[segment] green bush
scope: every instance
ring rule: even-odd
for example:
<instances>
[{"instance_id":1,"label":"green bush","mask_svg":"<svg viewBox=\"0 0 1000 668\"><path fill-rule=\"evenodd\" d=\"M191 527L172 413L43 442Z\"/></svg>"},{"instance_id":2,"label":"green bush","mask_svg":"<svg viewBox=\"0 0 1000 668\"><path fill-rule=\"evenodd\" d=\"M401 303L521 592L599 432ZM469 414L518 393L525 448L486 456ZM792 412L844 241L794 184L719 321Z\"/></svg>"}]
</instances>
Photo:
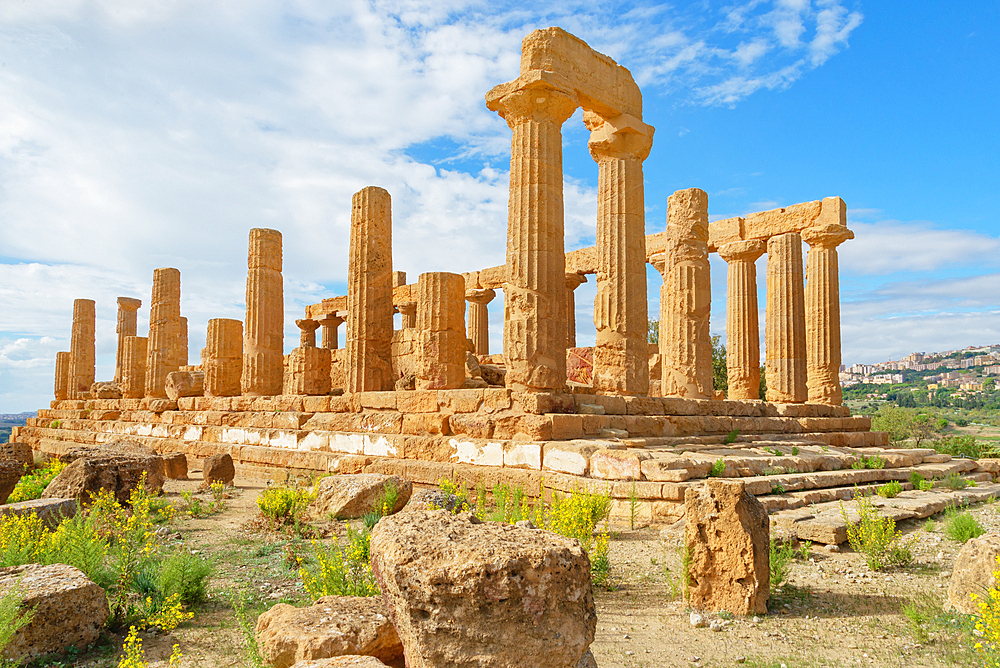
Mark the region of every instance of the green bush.
<instances>
[{"instance_id":1,"label":"green bush","mask_svg":"<svg viewBox=\"0 0 1000 668\"><path fill-rule=\"evenodd\" d=\"M879 487L877 493L884 498L893 498L899 495L903 490L901 483L897 481L893 480Z\"/></svg>"},{"instance_id":2,"label":"green bush","mask_svg":"<svg viewBox=\"0 0 1000 668\"><path fill-rule=\"evenodd\" d=\"M277 523L297 523L301 522L306 509L314 497L312 492L308 490L296 489L281 486L267 489L261 492L257 499L257 505L264 516Z\"/></svg>"},{"instance_id":3,"label":"green bush","mask_svg":"<svg viewBox=\"0 0 1000 668\"><path fill-rule=\"evenodd\" d=\"M937 452L955 457L963 456L967 458L979 458L983 456L983 449L974 436L967 435L965 436L953 436L947 437L931 442L934 448Z\"/></svg>"},{"instance_id":4,"label":"green bush","mask_svg":"<svg viewBox=\"0 0 1000 668\"><path fill-rule=\"evenodd\" d=\"M804 559L808 557L811 545L811 541L806 541L797 549L792 546L791 542L779 542L772 538L770 542L769 551L770 583L770 589L773 593L785 583L791 562L798 558Z\"/></svg>"},{"instance_id":5,"label":"green bush","mask_svg":"<svg viewBox=\"0 0 1000 668\"><path fill-rule=\"evenodd\" d=\"M946 511L945 516L944 533L951 539L960 543L964 543L971 539L983 535L986 531L974 517L968 511L960 512L954 507L951 507Z\"/></svg>"},{"instance_id":6,"label":"green bush","mask_svg":"<svg viewBox=\"0 0 1000 668\"><path fill-rule=\"evenodd\" d=\"M864 455L861 455L860 459L851 465L851 469L880 469L885 468L886 461L882 457L875 455L868 456Z\"/></svg>"},{"instance_id":7,"label":"green bush","mask_svg":"<svg viewBox=\"0 0 1000 668\"><path fill-rule=\"evenodd\" d=\"M713 463L711 468L708 473L708 477L720 477L724 473L726 465L724 459L720 458Z\"/></svg>"},{"instance_id":8,"label":"green bush","mask_svg":"<svg viewBox=\"0 0 1000 668\"><path fill-rule=\"evenodd\" d=\"M24 592L19 580L15 586L10 587L0 599L0 657L2 657L6 646L11 642L18 631L30 622L34 614L34 610L21 610L21 603ZM0 665L6 665L6 661L0 658ZM17 665L16 661L9 665Z\"/></svg>"},{"instance_id":9,"label":"green bush","mask_svg":"<svg viewBox=\"0 0 1000 668\"><path fill-rule=\"evenodd\" d=\"M349 596L378 596L380 592L372 572L370 560L370 543L371 535L368 530L356 531L348 526L347 533L347 542L345 546L334 545L326 546L316 541L312 543L316 563L300 568L299 574L307 592L313 600L332 595Z\"/></svg>"},{"instance_id":10,"label":"green bush","mask_svg":"<svg viewBox=\"0 0 1000 668\"><path fill-rule=\"evenodd\" d=\"M972 481L966 480L959 472L953 471L948 473L943 482L944 486L955 491L959 491L964 489L969 486Z\"/></svg>"},{"instance_id":11,"label":"green bush","mask_svg":"<svg viewBox=\"0 0 1000 668\"><path fill-rule=\"evenodd\" d=\"M933 486L933 482L925 479L918 471L911 471L909 480L915 489L922 491L929 491Z\"/></svg>"},{"instance_id":12,"label":"green bush","mask_svg":"<svg viewBox=\"0 0 1000 668\"><path fill-rule=\"evenodd\" d=\"M851 522L842 502L840 506L842 517L846 525L849 544L857 552L865 555L868 566L873 570L880 570L890 567L907 565L913 561L912 541L905 541L895 527L895 521L890 517L881 517L871 499L859 495L855 500L858 508L859 522L855 524Z\"/></svg>"},{"instance_id":13,"label":"green bush","mask_svg":"<svg viewBox=\"0 0 1000 668\"><path fill-rule=\"evenodd\" d=\"M213 570L212 563L183 549L166 557L162 562L158 576L158 588L161 595L165 598L171 595L176 594L184 605L191 605L199 603L205 600L207 591L207 580Z\"/></svg>"},{"instance_id":14,"label":"green bush","mask_svg":"<svg viewBox=\"0 0 1000 668\"><path fill-rule=\"evenodd\" d=\"M8 498L6 503L15 503L40 498L44 490L48 485L67 465L56 459L52 459L42 467L33 472L27 473L22 476Z\"/></svg>"}]
</instances>

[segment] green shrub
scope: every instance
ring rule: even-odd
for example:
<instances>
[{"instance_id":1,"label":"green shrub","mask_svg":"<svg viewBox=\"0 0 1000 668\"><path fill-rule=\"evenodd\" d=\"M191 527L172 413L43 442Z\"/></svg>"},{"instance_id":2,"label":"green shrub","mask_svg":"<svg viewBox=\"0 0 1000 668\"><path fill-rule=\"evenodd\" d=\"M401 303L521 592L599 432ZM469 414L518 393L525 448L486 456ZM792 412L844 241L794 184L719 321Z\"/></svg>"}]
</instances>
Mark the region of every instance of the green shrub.
<instances>
[{"instance_id":1,"label":"green shrub","mask_svg":"<svg viewBox=\"0 0 1000 668\"><path fill-rule=\"evenodd\" d=\"M199 603L206 599L207 589L207 581L213 570L212 563L183 549L166 557L161 563L158 576L158 589L161 595L165 598L176 594L184 605L191 605Z\"/></svg>"},{"instance_id":2,"label":"green shrub","mask_svg":"<svg viewBox=\"0 0 1000 668\"><path fill-rule=\"evenodd\" d=\"M953 471L948 473L943 482L943 485L951 490L958 491L962 490L969 486L971 481L969 481L962 477L960 473Z\"/></svg>"},{"instance_id":3,"label":"green shrub","mask_svg":"<svg viewBox=\"0 0 1000 668\"><path fill-rule=\"evenodd\" d=\"M903 490L901 483L894 480L878 487L877 493L884 498L893 498L899 495Z\"/></svg>"},{"instance_id":4,"label":"green shrub","mask_svg":"<svg viewBox=\"0 0 1000 668\"><path fill-rule=\"evenodd\" d=\"M973 435L966 435L964 436L950 436L931 442L935 450L940 453L950 455L954 457L979 458L983 456L983 447Z\"/></svg>"},{"instance_id":5,"label":"green shrub","mask_svg":"<svg viewBox=\"0 0 1000 668\"><path fill-rule=\"evenodd\" d=\"M15 503L40 498L44 490L48 485L67 465L57 459L52 459L42 467L33 472L27 473L22 476L8 498L6 503Z\"/></svg>"},{"instance_id":6,"label":"green shrub","mask_svg":"<svg viewBox=\"0 0 1000 668\"><path fill-rule=\"evenodd\" d=\"M296 489L280 486L270 488L261 492L257 499L257 505L264 516L277 523L298 523L302 521L305 510L314 498L313 493L308 490Z\"/></svg>"},{"instance_id":7,"label":"green shrub","mask_svg":"<svg viewBox=\"0 0 1000 668\"><path fill-rule=\"evenodd\" d=\"M392 513L399 499L399 490L394 481L390 477L384 483L381 491L376 499L375 510L382 517L387 516Z\"/></svg>"},{"instance_id":8,"label":"green shrub","mask_svg":"<svg viewBox=\"0 0 1000 668\"><path fill-rule=\"evenodd\" d=\"M723 444L730 444L735 443L739 435L739 430L735 429L730 432L723 441Z\"/></svg>"},{"instance_id":9,"label":"green shrub","mask_svg":"<svg viewBox=\"0 0 1000 668\"><path fill-rule=\"evenodd\" d=\"M375 596L381 594L372 572L370 560L370 543L371 535L368 530L356 531L348 526L347 533L347 544L342 547L336 544L325 546L314 540L312 544L316 563L301 567L299 573L307 592L313 600L330 595L353 596Z\"/></svg>"},{"instance_id":10,"label":"green shrub","mask_svg":"<svg viewBox=\"0 0 1000 668\"><path fill-rule=\"evenodd\" d=\"M865 456L867 455L861 455L859 460L851 465L851 469L880 469L885 468L885 459L877 455Z\"/></svg>"},{"instance_id":11,"label":"green shrub","mask_svg":"<svg viewBox=\"0 0 1000 668\"><path fill-rule=\"evenodd\" d=\"M987 532L974 517L968 511L960 512L954 507L950 507L945 513L944 532L950 539L963 544L972 538L978 537Z\"/></svg>"},{"instance_id":12,"label":"green shrub","mask_svg":"<svg viewBox=\"0 0 1000 668\"><path fill-rule=\"evenodd\" d=\"M708 473L708 477L720 477L724 473L726 465L724 459L720 458L714 462L711 468Z\"/></svg>"},{"instance_id":13,"label":"green shrub","mask_svg":"<svg viewBox=\"0 0 1000 668\"><path fill-rule=\"evenodd\" d=\"M918 471L911 471L909 480L915 489L922 491L929 491L933 486L933 482L925 479Z\"/></svg>"},{"instance_id":14,"label":"green shrub","mask_svg":"<svg viewBox=\"0 0 1000 668\"><path fill-rule=\"evenodd\" d=\"M799 558L804 559L808 558L811 542L806 540L799 548L794 548L790 542L779 542L772 538L770 542L769 551L770 581L770 588L773 593L786 582L790 565L793 560Z\"/></svg>"},{"instance_id":15,"label":"green shrub","mask_svg":"<svg viewBox=\"0 0 1000 668\"><path fill-rule=\"evenodd\" d=\"M0 599L0 657L2 657L5 648L11 642L18 631L30 622L34 614L34 610L21 610L21 603L24 592L19 580L15 585L9 588ZM0 659L0 666L5 662ZM16 662L10 665L17 665Z\"/></svg>"},{"instance_id":16,"label":"green shrub","mask_svg":"<svg viewBox=\"0 0 1000 668\"><path fill-rule=\"evenodd\" d=\"M873 570L880 570L890 567L903 566L913 562L912 540L906 541L896 529L894 520L890 517L881 517L871 499L859 495L855 500L858 508L859 522L855 524L851 522L842 502L840 506L842 516L846 525L849 544L857 552L865 555L868 566Z\"/></svg>"}]
</instances>

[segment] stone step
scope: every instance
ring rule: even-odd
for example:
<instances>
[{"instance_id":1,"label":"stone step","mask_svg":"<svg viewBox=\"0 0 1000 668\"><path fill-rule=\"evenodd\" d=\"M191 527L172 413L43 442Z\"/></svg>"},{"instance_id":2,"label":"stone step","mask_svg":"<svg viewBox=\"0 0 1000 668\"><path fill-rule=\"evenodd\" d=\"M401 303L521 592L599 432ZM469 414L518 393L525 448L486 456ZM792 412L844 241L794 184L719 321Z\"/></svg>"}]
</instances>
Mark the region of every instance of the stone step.
<instances>
[{"instance_id":1,"label":"stone step","mask_svg":"<svg viewBox=\"0 0 1000 668\"><path fill-rule=\"evenodd\" d=\"M777 511L771 515L771 526L799 539L825 544L840 544L847 540L847 524L841 512L841 506L847 511L848 520L855 523L859 520L856 501L851 500L838 500L817 503L804 507ZM1000 495L1000 483L981 482L975 487L959 490L937 487L929 491L908 490L891 499L874 496L870 497L881 515L891 517L898 522L907 519L922 519L944 510L950 506L982 502Z\"/></svg>"}]
</instances>

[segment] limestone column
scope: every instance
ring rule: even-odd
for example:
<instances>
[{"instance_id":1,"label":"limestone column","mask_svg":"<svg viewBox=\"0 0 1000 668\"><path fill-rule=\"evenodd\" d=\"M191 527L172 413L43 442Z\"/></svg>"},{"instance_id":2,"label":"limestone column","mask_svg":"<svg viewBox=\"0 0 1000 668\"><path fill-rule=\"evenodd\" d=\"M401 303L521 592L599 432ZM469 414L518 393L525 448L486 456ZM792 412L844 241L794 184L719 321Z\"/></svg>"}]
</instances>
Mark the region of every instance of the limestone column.
<instances>
[{"instance_id":1,"label":"limestone column","mask_svg":"<svg viewBox=\"0 0 1000 668\"><path fill-rule=\"evenodd\" d=\"M719 248L719 255L728 263L727 282L727 353L728 399L742 401L759 399L760 371L760 355L756 269L755 262L766 250L766 242L762 240L750 240L726 244Z\"/></svg>"},{"instance_id":2,"label":"limestone column","mask_svg":"<svg viewBox=\"0 0 1000 668\"><path fill-rule=\"evenodd\" d=\"M598 260L594 321L596 329L596 344L594 352L594 388L596 392L644 396L649 390L647 301L643 170L642 163L650 151L654 129L631 116L621 115L608 120L588 111L583 117L591 133L588 146L593 159L599 164L598 205L596 240Z\"/></svg>"},{"instance_id":3,"label":"limestone column","mask_svg":"<svg viewBox=\"0 0 1000 668\"><path fill-rule=\"evenodd\" d=\"M130 336L124 339L123 346L122 373L120 383L123 398L132 399L142 398L145 394L146 367L148 352L148 339L144 337Z\"/></svg>"},{"instance_id":4,"label":"limestone column","mask_svg":"<svg viewBox=\"0 0 1000 668\"><path fill-rule=\"evenodd\" d=\"M391 344L393 328L393 287L390 194L382 188L369 186L353 195L352 210L348 288L348 324L346 352L346 392L378 391L391 390L394 386L391 363Z\"/></svg>"},{"instance_id":5,"label":"limestone column","mask_svg":"<svg viewBox=\"0 0 1000 668\"><path fill-rule=\"evenodd\" d=\"M322 347L331 350L339 349L338 327L345 321L335 313L326 314L326 315L318 321L322 328Z\"/></svg>"},{"instance_id":6,"label":"limestone column","mask_svg":"<svg viewBox=\"0 0 1000 668\"><path fill-rule=\"evenodd\" d=\"M405 302L398 305L398 310L401 315L401 329L414 328L416 327L417 302Z\"/></svg>"},{"instance_id":7,"label":"limestone column","mask_svg":"<svg viewBox=\"0 0 1000 668\"><path fill-rule=\"evenodd\" d=\"M308 319L299 319L295 321L296 325L300 330L300 347L316 347L316 331L321 324L316 320Z\"/></svg>"},{"instance_id":8,"label":"limestone column","mask_svg":"<svg viewBox=\"0 0 1000 668\"><path fill-rule=\"evenodd\" d=\"M661 289L660 312L661 391L663 396L675 396L708 400L713 394L712 351L710 332L711 289L708 250L708 196L703 190L693 188L677 191L668 198L667 231L663 270L664 283Z\"/></svg>"},{"instance_id":9,"label":"limestone column","mask_svg":"<svg viewBox=\"0 0 1000 668\"><path fill-rule=\"evenodd\" d=\"M95 379L96 351L95 347L96 305L93 300L77 299L74 303L72 333L71 339L68 399L79 399L89 396L90 388Z\"/></svg>"},{"instance_id":10,"label":"limestone column","mask_svg":"<svg viewBox=\"0 0 1000 668\"><path fill-rule=\"evenodd\" d=\"M493 289L472 289L466 291L465 298L468 303L468 321L467 336L473 343L475 355L489 355L489 347L488 304L497 296Z\"/></svg>"},{"instance_id":11,"label":"limestone column","mask_svg":"<svg viewBox=\"0 0 1000 668\"><path fill-rule=\"evenodd\" d=\"M188 365L189 356L188 341L188 319L185 317L180 317L179 322L177 345L177 363L180 368Z\"/></svg>"},{"instance_id":12,"label":"limestone column","mask_svg":"<svg viewBox=\"0 0 1000 668\"><path fill-rule=\"evenodd\" d=\"M841 342L838 261L837 246L845 241L854 237L853 232L842 225L825 225L820 227L805 229L801 236L809 245L807 260L805 295L807 378L807 394L809 402L836 405L842 404L842 390L839 378L839 371L841 363Z\"/></svg>"},{"instance_id":13,"label":"limestone column","mask_svg":"<svg viewBox=\"0 0 1000 668\"><path fill-rule=\"evenodd\" d=\"M142 304L141 300L127 297L118 297L117 302L119 307L116 331L118 335L116 361L116 367L114 381L120 384L124 352L124 339L129 336L135 336L137 332L137 311Z\"/></svg>"},{"instance_id":14,"label":"limestone column","mask_svg":"<svg viewBox=\"0 0 1000 668\"><path fill-rule=\"evenodd\" d=\"M158 398L166 398L165 383L168 374L179 369L177 344L180 326L180 271L174 268L160 268L154 270L152 294L150 305L150 328L147 346L145 393L147 397Z\"/></svg>"},{"instance_id":15,"label":"limestone column","mask_svg":"<svg viewBox=\"0 0 1000 668\"><path fill-rule=\"evenodd\" d=\"M241 378L243 370L243 322L233 319L213 319L208 322L205 353L203 363L205 396L236 396L241 394Z\"/></svg>"},{"instance_id":16,"label":"limestone column","mask_svg":"<svg viewBox=\"0 0 1000 668\"><path fill-rule=\"evenodd\" d=\"M561 126L578 106L577 97L551 88L522 88L487 100L487 105L505 119L512 131L504 319L504 351L507 387L519 390L541 391L562 389L566 381L566 329L563 183Z\"/></svg>"},{"instance_id":17,"label":"limestone column","mask_svg":"<svg viewBox=\"0 0 1000 668\"><path fill-rule=\"evenodd\" d=\"M801 236L797 233L787 233L767 239L767 296L765 329L767 396L767 401L783 403L801 403L807 400L806 376L807 372L802 253Z\"/></svg>"},{"instance_id":18,"label":"limestone column","mask_svg":"<svg viewBox=\"0 0 1000 668\"><path fill-rule=\"evenodd\" d=\"M71 354L70 352L57 352L55 363L54 396L57 401L65 400L69 398L69 391L70 381L69 377Z\"/></svg>"},{"instance_id":19,"label":"limestone column","mask_svg":"<svg viewBox=\"0 0 1000 668\"><path fill-rule=\"evenodd\" d=\"M568 273L565 275L566 281L566 347L571 348L576 347L576 330L575 307L575 289L588 280L585 275L574 273Z\"/></svg>"},{"instance_id":20,"label":"limestone column","mask_svg":"<svg viewBox=\"0 0 1000 668\"><path fill-rule=\"evenodd\" d=\"M241 382L243 394L254 396L272 396L281 394L284 368L283 355L283 325L282 235L277 230L254 227L249 236L248 271L246 299L247 310L244 330L243 363Z\"/></svg>"},{"instance_id":21,"label":"limestone column","mask_svg":"<svg viewBox=\"0 0 1000 668\"><path fill-rule=\"evenodd\" d=\"M420 275L418 280L417 327L419 334L417 349L418 369L416 376L416 389L449 389L461 387L465 379L465 365L467 346L464 312L465 294L465 281L462 275L444 272L428 272Z\"/></svg>"}]
</instances>

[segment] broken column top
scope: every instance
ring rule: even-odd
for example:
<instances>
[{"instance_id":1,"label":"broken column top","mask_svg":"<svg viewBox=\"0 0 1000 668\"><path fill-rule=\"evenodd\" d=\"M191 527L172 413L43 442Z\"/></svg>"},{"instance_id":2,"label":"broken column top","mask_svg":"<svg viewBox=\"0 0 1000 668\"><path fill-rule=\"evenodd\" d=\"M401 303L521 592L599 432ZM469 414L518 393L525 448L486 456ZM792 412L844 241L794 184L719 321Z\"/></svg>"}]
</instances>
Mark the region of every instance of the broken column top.
<instances>
[{"instance_id":1,"label":"broken column top","mask_svg":"<svg viewBox=\"0 0 1000 668\"><path fill-rule=\"evenodd\" d=\"M282 236L279 231L265 228L254 228L250 230L249 237L248 269L262 268L282 271Z\"/></svg>"},{"instance_id":2,"label":"broken column top","mask_svg":"<svg viewBox=\"0 0 1000 668\"><path fill-rule=\"evenodd\" d=\"M558 90L575 96L584 109L596 112L608 119L624 114L642 119L642 100L641 93L630 72L606 55L596 52L582 40L558 27L534 30L522 40L522 53L519 77L513 81L496 86L486 96L487 106L495 112L501 99L513 92L528 88L545 88Z\"/></svg>"},{"instance_id":3,"label":"broken column top","mask_svg":"<svg viewBox=\"0 0 1000 668\"><path fill-rule=\"evenodd\" d=\"M117 300L118 306L122 309L130 311L134 311L141 307L142 301L139 299L127 297L118 297Z\"/></svg>"}]
</instances>

